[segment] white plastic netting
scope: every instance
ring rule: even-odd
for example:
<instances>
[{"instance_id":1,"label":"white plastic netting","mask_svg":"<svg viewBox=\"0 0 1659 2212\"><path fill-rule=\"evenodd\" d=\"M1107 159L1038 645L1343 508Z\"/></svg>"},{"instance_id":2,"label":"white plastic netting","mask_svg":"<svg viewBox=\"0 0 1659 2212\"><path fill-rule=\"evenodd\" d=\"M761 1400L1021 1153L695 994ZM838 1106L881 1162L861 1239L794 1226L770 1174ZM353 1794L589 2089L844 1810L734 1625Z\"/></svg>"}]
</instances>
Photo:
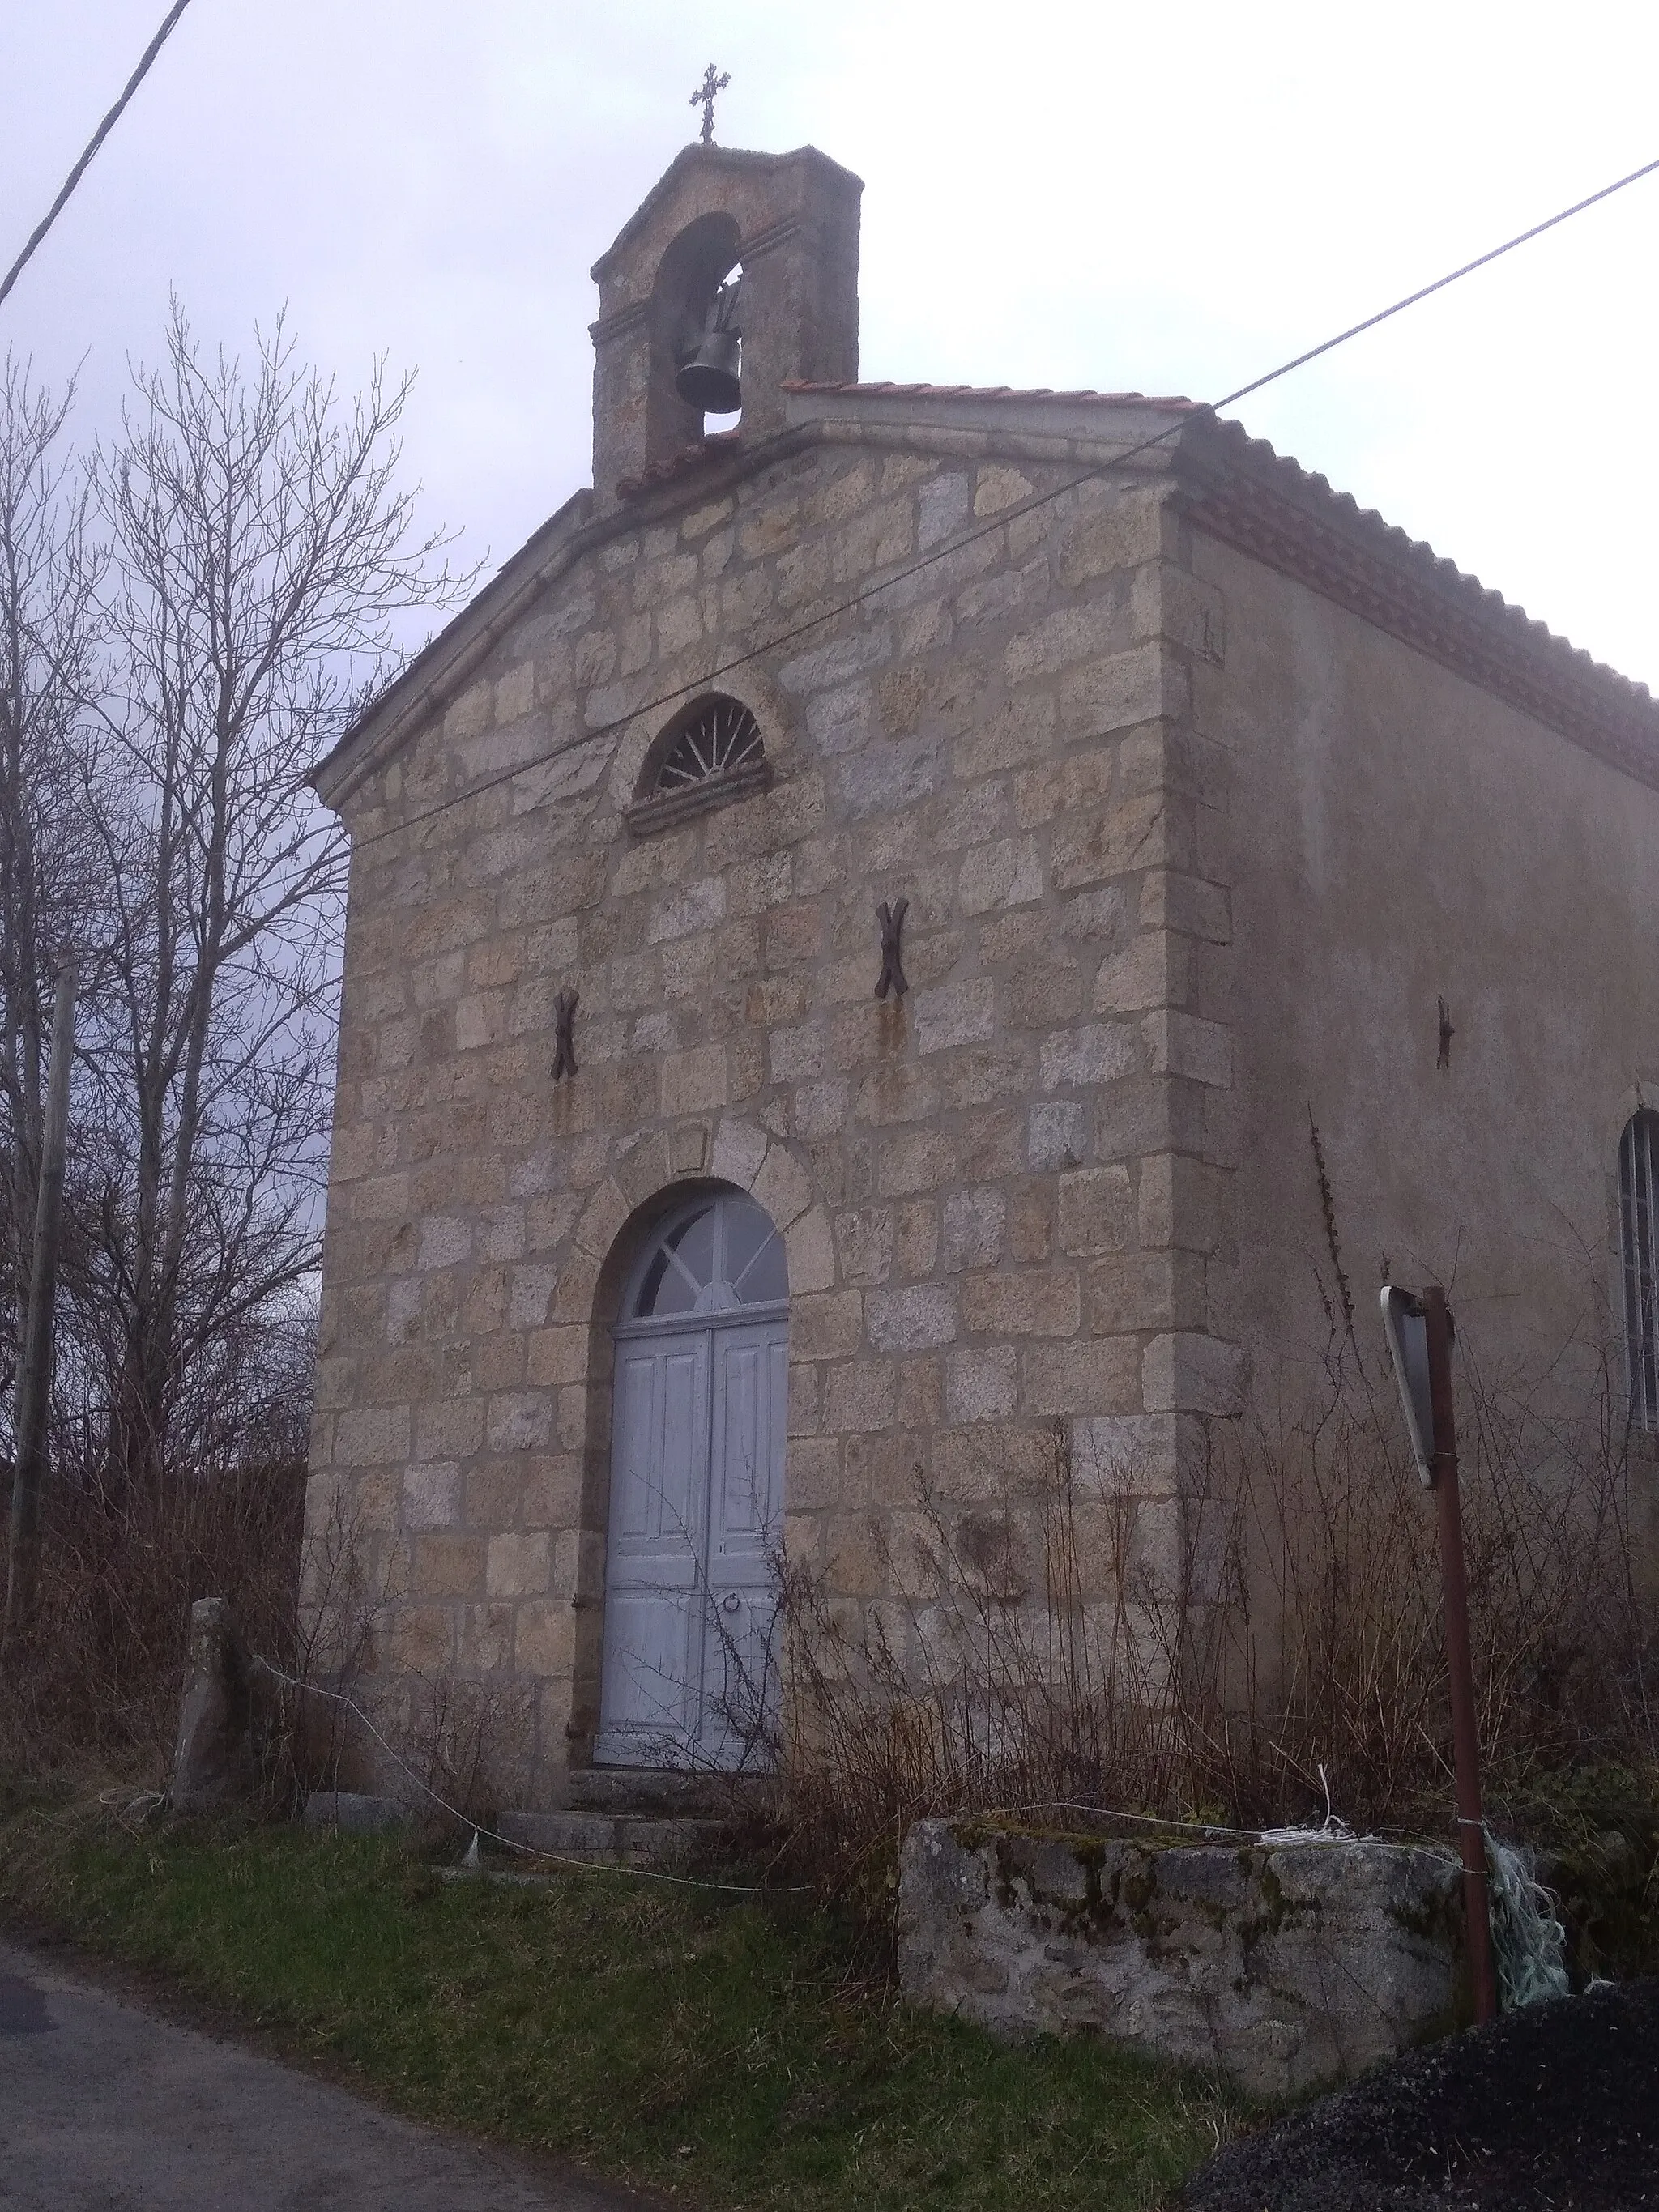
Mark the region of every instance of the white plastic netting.
<instances>
[{"instance_id":1,"label":"white plastic netting","mask_svg":"<svg viewBox=\"0 0 1659 2212\"><path fill-rule=\"evenodd\" d=\"M1571 1993L1565 1962L1565 1930L1557 1913L1557 1899L1536 1878L1531 1856L1495 1838L1486 1831L1492 1940L1504 2011Z\"/></svg>"}]
</instances>

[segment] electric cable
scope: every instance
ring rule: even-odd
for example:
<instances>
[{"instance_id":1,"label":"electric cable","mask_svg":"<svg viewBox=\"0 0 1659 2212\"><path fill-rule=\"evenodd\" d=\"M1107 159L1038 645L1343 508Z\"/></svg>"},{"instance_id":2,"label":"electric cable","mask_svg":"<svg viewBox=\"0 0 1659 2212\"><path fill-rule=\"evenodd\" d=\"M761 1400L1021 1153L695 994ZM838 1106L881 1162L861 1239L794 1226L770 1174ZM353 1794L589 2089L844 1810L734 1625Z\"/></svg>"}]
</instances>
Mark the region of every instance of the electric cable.
<instances>
[{"instance_id":1,"label":"electric cable","mask_svg":"<svg viewBox=\"0 0 1659 2212\"><path fill-rule=\"evenodd\" d=\"M114 125L137 91L187 6L190 0L175 0L113 106L109 110L75 165L46 214L36 228L0 284L0 305L3 303L29 260L49 232Z\"/></svg>"},{"instance_id":2,"label":"electric cable","mask_svg":"<svg viewBox=\"0 0 1659 2212\"><path fill-rule=\"evenodd\" d=\"M1001 530L1026 514L1122 467L1177 434L1194 414L1212 416L1413 307L1659 170L1656 158L1211 403L1195 403L1182 417L1099 463L999 511L995 516L898 567L844 599L723 660L703 675L550 747L535 757L495 772L428 807L352 840L354 853L409 831L521 775L526 775L582 746L615 734L642 715L657 713L755 659L769 655L858 608L900 583Z\"/></svg>"},{"instance_id":3,"label":"electric cable","mask_svg":"<svg viewBox=\"0 0 1659 2212\"><path fill-rule=\"evenodd\" d=\"M584 1859L525 1844L483 1825L445 1798L418 1774L357 1701L346 1693L307 1681L276 1666L263 1655L253 1654L251 1663L285 1686L306 1696L320 1697L348 1708L419 1790L453 1820L473 1832L471 1858L480 1838L528 1858L592 1874L640 1879L679 1887L736 1895L804 1894L804 1886L724 1882L614 1862Z\"/></svg>"}]
</instances>

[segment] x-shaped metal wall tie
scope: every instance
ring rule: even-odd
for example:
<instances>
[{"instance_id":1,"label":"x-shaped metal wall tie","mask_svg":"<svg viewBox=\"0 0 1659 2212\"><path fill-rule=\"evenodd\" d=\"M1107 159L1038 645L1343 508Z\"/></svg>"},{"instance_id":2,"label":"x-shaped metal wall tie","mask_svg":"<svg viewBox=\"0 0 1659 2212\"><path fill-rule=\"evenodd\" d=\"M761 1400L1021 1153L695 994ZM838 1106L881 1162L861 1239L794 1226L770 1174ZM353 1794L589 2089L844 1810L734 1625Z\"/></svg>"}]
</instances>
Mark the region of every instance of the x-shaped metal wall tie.
<instances>
[{"instance_id":1,"label":"x-shaped metal wall tie","mask_svg":"<svg viewBox=\"0 0 1659 2212\"><path fill-rule=\"evenodd\" d=\"M580 996L577 991L567 988L560 991L555 1000L556 1048L552 1066L552 1077L556 1082L567 1076L574 1078L577 1071L573 1039L574 1016Z\"/></svg>"},{"instance_id":2,"label":"x-shaped metal wall tie","mask_svg":"<svg viewBox=\"0 0 1659 2212\"><path fill-rule=\"evenodd\" d=\"M896 998L902 1000L909 988L902 966L902 930L908 900L902 896L890 905L884 901L878 905L876 911L880 930L882 965L874 995L884 1000L890 990Z\"/></svg>"}]
</instances>

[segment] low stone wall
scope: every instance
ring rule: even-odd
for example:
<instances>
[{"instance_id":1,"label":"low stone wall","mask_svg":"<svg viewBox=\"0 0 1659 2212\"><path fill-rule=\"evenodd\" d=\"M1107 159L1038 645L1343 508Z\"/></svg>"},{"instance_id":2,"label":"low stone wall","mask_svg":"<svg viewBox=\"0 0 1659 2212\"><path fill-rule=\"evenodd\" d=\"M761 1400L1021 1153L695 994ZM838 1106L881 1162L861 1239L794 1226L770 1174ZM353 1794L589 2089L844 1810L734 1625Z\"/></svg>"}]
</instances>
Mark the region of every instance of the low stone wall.
<instances>
[{"instance_id":1,"label":"low stone wall","mask_svg":"<svg viewBox=\"0 0 1659 2212\"><path fill-rule=\"evenodd\" d=\"M912 1827L901 1863L897 1954L902 1984L912 2001L963 2015L1005 2037L1092 2031L1159 2055L1224 2072L1249 2095L1280 2098L1349 2078L1373 2063L1462 2025L1467 2017L1460 1870L1433 1850L1364 1841L1170 1848L931 1820Z\"/></svg>"}]
</instances>

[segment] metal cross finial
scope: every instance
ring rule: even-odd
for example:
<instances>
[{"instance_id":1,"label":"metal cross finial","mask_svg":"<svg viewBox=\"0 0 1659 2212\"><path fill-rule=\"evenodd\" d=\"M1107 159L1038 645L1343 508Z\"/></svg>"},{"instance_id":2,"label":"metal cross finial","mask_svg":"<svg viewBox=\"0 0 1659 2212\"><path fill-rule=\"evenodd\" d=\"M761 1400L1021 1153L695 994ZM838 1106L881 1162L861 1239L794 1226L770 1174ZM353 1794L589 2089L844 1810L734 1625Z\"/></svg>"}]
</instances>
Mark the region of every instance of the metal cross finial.
<instances>
[{"instance_id":1,"label":"metal cross finial","mask_svg":"<svg viewBox=\"0 0 1659 2212\"><path fill-rule=\"evenodd\" d=\"M716 96L729 86L729 73L717 75L715 65L711 62L707 68L702 85L690 95L689 104L694 106L702 105L703 111L701 136L702 143L713 143L714 126L714 105Z\"/></svg>"}]
</instances>

